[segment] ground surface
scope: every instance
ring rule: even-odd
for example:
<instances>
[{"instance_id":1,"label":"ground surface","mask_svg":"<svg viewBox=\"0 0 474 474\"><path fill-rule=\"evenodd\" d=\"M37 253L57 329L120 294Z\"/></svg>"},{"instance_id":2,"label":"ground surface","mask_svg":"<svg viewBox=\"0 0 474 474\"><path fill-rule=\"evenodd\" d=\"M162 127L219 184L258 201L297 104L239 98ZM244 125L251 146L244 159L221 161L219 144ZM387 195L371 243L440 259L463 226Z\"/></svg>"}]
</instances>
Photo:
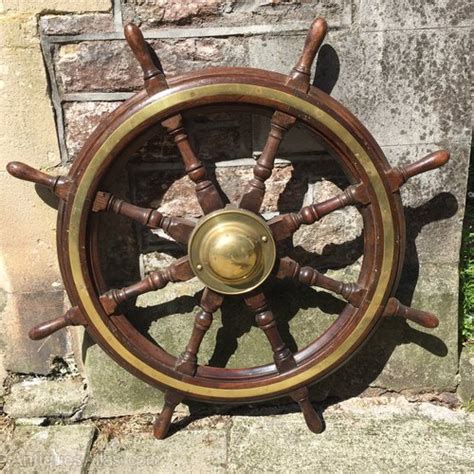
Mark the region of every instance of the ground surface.
<instances>
[{"instance_id":1,"label":"ground surface","mask_svg":"<svg viewBox=\"0 0 474 474\"><path fill-rule=\"evenodd\" d=\"M140 472L193 472L325 472L474 472L474 415L429 403L411 403L403 397L355 398L327 408L324 413L328 427L322 435L314 435L307 430L299 413L270 414L269 408L232 415L217 415L196 419L189 417L179 421L171 436L163 441L156 441L151 434L151 417L143 416L66 425L34 426L35 419L17 421L17 427L5 418L0 426L0 466L6 473L53 472L105 472L109 473Z\"/></svg>"}]
</instances>

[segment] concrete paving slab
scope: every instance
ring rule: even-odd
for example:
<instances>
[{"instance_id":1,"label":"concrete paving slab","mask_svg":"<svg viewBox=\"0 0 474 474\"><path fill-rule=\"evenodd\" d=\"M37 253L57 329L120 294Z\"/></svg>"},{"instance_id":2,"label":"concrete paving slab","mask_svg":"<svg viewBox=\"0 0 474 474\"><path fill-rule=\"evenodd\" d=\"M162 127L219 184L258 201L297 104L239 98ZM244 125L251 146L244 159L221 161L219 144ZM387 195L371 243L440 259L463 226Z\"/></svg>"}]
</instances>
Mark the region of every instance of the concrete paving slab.
<instances>
[{"instance_id":1,"label":"concrete paving slab","mask_svg":"<svg viewBox=\"0 0 474 474\"><path fill-rule=\"evenodd\" d=\"M151 433L141 433L137 435L112 439L102 452L93 453L88 473L126 473L137 472L141 474L154 473L218 473L225 472L225 466L227 454L226 443L226 431L222 429L183 430L164 440L159 441L154 438Z\"/></svg>"},{"instance_id":2,"label":"concrete paving slab","mask_svg":"<svg viewBox=\"0 0 474 474\"><path fill-rule=\"evenodd\" d=\"M90 425L71 425L69 426L32 427L21 426L16 428L13 435L13 439L6 444L6 449L2 449L3 454L6 455L6 462L3 472L8 474L27 473L64 473L71 474L83 472L95 431L95 427Z\"/></svg>"},{"instance_id":3,"label":"concrete paving slab","mask_svg":"<svg viewBox=\"0 0 474 474\"><path fill-rule=\"evenodd\" d=\"M80 408L84 401L86 394L83 381L78 379L50 380L36 379L21 382L12 386L10 394L5 397L4 412L14 418L33 418L53 416L66 417L70 417Z\"/></svg>"},{"instance_id":4,"label":"concrete paving slab","mask_svg":"<svg viewBox=\"0 0 474 474\"><path fill-rule=\"evenodd\" d=\"M393 403L369 404L357 401L329 409L325 415L327 429L322 435L314 435L306 429L301 413L267 417L243 416L234 417L229 439L229 457L228 472L238 473L263 472L309 472L314 473L353 472L388 473L411 472L474 472L474 417L431 404L410 405L407 401Z\"/></svg>"}]
</instances>

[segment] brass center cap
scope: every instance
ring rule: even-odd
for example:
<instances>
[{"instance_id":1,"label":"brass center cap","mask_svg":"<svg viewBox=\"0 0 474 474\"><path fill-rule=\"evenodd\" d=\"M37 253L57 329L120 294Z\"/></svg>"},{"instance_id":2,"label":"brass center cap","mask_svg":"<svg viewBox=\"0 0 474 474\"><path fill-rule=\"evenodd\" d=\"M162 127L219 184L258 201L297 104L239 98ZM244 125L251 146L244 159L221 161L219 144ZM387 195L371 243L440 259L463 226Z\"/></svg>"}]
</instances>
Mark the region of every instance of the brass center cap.
<instances>
[{"instance_id":1,"label":"brass center cap","mask_svg":"<svg viewBox=\"0 0 474 474\"><path fill-rule=\"evenodd\" d=\"M276 255L275 244L270 229L263 219L251 212L239 209L223 209L210 214L201 219L191 235L188 246L188 251L191 265L196 275L202 282L215 291L226 294L239 294L247 292L259 286L268 276L274 266Z\"/></svg>"}]
</instances>

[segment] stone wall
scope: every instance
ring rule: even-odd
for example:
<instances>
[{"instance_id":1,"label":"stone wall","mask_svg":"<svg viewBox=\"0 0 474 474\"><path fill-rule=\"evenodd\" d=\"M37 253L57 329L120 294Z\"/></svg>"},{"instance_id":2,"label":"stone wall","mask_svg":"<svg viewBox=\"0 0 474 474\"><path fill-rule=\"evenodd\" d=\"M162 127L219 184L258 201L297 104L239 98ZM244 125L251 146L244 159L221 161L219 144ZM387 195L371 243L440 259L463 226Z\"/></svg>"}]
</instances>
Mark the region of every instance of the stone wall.
<instances>
[{"instance_id":1,"label":"stone wall","mask_svg":"<svg viewBox=\"0 0 474 474\"><path fill-rule=\"evenodd\" d=\"M175 0L27 1L4 0L0 8L1 53L2 171L6 162L15 158L52 172L62 172L68 167L97 123L120 103L142 87L141 73L123 38L122 25L130 20L140 24L169 75L214 66L251 66L288 73L299 52L312 17L326 16L330 30L318 58L313 83L346 105L371 130L392 165L408 163L442 147L452 152L448 166L413 179L402 191L407 221L407 257L398 296L403 302L439 314L441 326L432 332L399 320L386 321L371 341L346 367L313 389L317 399L330 395L346 397L370 390L406 392L455 392L458 382L458 262L471 136L469 82L469 26L467 2L439 0L432 2L413 1L323 0L196 0L182 3ZM87 382L85 415L107 416L159 409L160 395L119 368L96 346L77 331L58 333L44 342L27 341L28 327L64 312L64 292L54 253L55 204L47 194L0 172L2 200L0 305L4 330L2 373L40 375L51 379L65 363L72 372L70 357L73 352ZM268 130L268 117L226 112L210 116L187 117L196 149L231 200L238 199ZM316 141L302 128L291 131L281 150L263 207L267 215L295 210L308 203L328 197L346 184L344 178ZM117 190L140 205L160 206L166 212L199 217L199 209L171 144L156 136L142 147L115 181ZM310 263L339 278L355 278L361 260L361 219L356 210L348 207L295 235L293 254L302 263ZM141 298L131 312L138 328L173 353L180 353L189 334L199 285L193 280ZM182 252L159 234L149 234L119 219L104 220L103 231L109 235L123 234L102 251L111 258L106 269L111 285L123 284L171 261ZM200 361L237 366L269 362L271 355L262 335L251 323L251 318L237 303L224 306L204 344ZM332 322L343 303L322 292L306 290L296 302L294 287L277 287L272 291L281 329L293 349L303 346ZM112 256L129 252L127 263Z\"/></svg>"}]
</instances>

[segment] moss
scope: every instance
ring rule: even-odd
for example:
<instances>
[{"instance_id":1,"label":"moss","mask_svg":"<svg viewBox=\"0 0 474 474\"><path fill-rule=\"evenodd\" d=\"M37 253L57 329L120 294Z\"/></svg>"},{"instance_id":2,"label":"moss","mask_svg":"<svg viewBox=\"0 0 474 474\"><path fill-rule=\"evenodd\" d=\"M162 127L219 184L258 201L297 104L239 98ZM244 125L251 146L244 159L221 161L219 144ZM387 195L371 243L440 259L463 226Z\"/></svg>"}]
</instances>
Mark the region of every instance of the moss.
<instances>
[{"instance_id":1,"label":"moss","mask_svg":"<svg viewBox=\"0 0 474 474\"><path fill-rule=\"evenodd\" d=\"M468 189L465 216L463 230L463 241L461 250L460 271L460 326L462 337L464 342L474 342L474 173L473 158L472 147L471 152L471 158L468 181Z\"/></svg>"}]
</instances>

